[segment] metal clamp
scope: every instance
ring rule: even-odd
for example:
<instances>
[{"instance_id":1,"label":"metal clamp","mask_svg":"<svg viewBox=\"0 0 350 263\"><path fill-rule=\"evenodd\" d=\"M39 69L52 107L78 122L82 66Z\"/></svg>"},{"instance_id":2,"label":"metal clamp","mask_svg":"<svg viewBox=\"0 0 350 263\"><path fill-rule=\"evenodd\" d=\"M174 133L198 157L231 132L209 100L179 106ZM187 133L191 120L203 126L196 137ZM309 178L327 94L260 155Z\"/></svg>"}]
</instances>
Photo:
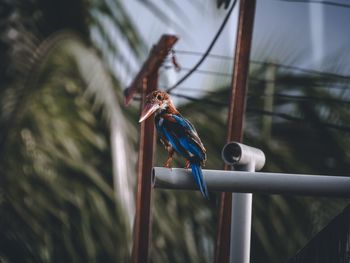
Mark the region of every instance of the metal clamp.
<instances>
[{"instance_id":1,"label":"metal clamp","mask_svg":"<svg viewBox=\"0 0 350 263\"><path fill-rule=\"evenodd\" d=\"M224 162L228 165L233 166L238 170L245 171L258 171L262 169L265 163L266 158L264 153L259 149L239 143L235 142L230 142L225 145L222 150L222 158Z\"/></svg>"}]
</instances>

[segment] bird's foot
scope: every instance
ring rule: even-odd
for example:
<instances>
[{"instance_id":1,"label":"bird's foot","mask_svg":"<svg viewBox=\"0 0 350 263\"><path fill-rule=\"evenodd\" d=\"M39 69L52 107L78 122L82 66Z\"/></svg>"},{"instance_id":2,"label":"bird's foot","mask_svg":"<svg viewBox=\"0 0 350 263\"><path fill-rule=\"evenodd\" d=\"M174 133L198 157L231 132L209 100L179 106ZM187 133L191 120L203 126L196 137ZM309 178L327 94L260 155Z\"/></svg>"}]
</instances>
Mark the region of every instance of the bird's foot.
<instances>
[{"instance_id":1,"label":"bird's foot","mask_svg":"<svg viewBox=\"0 0 350 263\"><path fill-rule=\"evenodd\" d=\"M190 161L186 159L185 163L185 167L183 168L188 169L190 168Z\"/></svg>"},{"instance_id":2,"label":"bird's foot","mask_svg":"<svg viewBox=\"0 0 350 263\"><path fill-rule=\"evenodd\" d=\"M173 168L171 166L172 158L168 158L166 162L164 164L165 169L166 168L171 168L169 169Z\"/></svg>"}]
</instances>

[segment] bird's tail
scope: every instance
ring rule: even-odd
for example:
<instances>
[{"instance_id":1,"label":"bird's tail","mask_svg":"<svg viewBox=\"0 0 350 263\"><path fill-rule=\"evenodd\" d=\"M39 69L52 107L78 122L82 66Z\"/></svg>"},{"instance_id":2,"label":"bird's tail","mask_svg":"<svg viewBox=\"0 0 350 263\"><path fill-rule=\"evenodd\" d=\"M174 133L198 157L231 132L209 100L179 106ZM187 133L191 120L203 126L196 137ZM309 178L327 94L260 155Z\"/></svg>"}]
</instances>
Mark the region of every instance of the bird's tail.
<instances>
[{"instance_id":1,"label":"bird's tail","mask_svg":"<svg viewBox=\"0 0 350 263\"><path fill-rule=\"evenodd\" d=\"M201 167L199 163L192 163L191 161L191 165L192 173L196 183L198 186L200 190L200 191L205 198L209 200L209 195L205 181L204 181L202 172Z\"/></svg>"}]
</instances>

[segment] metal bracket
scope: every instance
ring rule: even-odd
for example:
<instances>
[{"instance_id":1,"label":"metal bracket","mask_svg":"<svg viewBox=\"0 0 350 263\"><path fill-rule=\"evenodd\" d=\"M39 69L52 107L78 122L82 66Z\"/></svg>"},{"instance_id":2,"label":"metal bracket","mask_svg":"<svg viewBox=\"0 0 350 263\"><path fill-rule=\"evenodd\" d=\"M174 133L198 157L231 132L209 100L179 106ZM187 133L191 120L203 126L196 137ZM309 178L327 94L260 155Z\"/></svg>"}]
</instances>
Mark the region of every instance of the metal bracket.
<instances>
[{"instance_id":1,"label":"metal bracket","mask_svg":"<svg viewBox=\"0 0 350 263\"><path fill-rule=\"evenodd\" d=\"M226 144L223 148L222 153L222 158L227 165L234 166L237 170L244 171L258 171L262 169L265 163L266 158L264 153L259 149L239 143L235 142L231 142Z\"/></svg>"},{"instance_id":2,"label":"metal bracket","mask_svg":"<svg viewBox=\"0 0 350 263\"><path fill-rule=\"evenodd\" d=\"M230 262L250 263L251 227L252 215L252 203L253 197L252 193L232 193L232 204L231 227L230 254ZM263 168L266 159L264 153L259 149L236 142L229 142L224 147L222 151L222 158L226 164L231 166L233 170L245 171L250 172L254 172Z\"/></svg>"}]
</instances>

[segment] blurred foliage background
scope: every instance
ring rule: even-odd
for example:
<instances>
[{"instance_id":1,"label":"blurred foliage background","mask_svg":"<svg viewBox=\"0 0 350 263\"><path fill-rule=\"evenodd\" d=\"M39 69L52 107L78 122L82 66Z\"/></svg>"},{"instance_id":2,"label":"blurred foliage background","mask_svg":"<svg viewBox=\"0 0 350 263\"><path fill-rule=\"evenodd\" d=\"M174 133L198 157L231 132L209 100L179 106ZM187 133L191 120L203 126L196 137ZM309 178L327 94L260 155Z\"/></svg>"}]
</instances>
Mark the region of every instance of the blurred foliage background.
<instances>
[{"instance_id":1,"label":"blurred foliage background","mask_svg":"<svg viewBox=\"0 0 350 263\"><path fill-rule=\"evenodd\" d=\"M128 262L130 257L134 208L138 104L126 109L120 106L122 89L117 77L111 73L109 60L112 56L129 68L127 58L111 39L103 23L107 18L124 38L140 62L148 52L119 0L96 1L92 0L32 0L28 1L6 0L0 3L0 155L0 262ZM348 147L350 143L348 120L350 116L349 78L323 74L284 67L275 62L264 61L260 63L252 62L251 67L244 143L262 148L268 157L265 171L347 175L350 168ZM152 235L150 255L151 262L212 262L214 249L219 196L216 192L208 203L197 192L157 190L153 192L152 213ZM347 204L347 200L280 196L255 195L253 211L252 262L280 262L288 259ZM220 151L225 139L229 86L221 86L199 98L179 94L188 100L180 108L181 112L194 123L208 151L207 169L221 169ZM162 19L162 12L147 1L139 1ZM163 148L157 148L157 164L164 162ZM334 64L335 73L341 62L340 57ZM100 39L92 38L92 32L99 32ZM177 164L183 166L182 159Z\"/></svg>"}]
</instances>

